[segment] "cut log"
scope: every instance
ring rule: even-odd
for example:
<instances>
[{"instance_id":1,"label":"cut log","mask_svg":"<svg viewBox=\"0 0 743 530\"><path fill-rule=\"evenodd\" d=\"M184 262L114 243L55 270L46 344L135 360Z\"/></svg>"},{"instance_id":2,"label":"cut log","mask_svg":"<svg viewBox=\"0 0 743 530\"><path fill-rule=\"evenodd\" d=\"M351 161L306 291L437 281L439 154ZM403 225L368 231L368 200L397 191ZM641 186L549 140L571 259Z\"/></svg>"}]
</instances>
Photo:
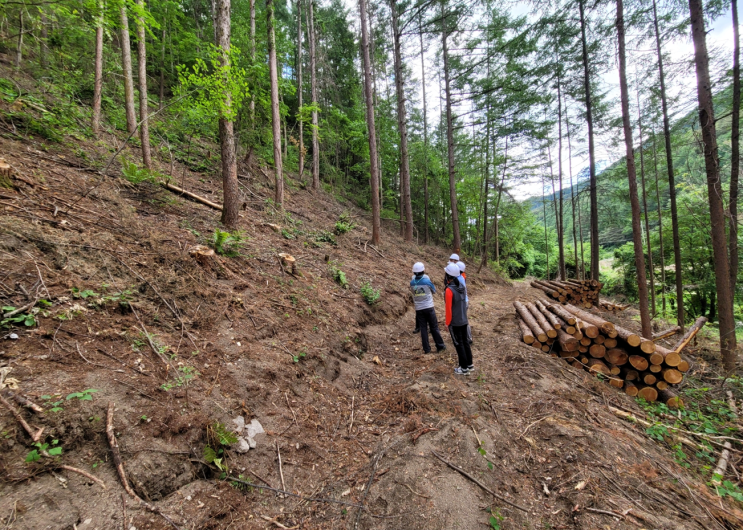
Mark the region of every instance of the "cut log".
<instances>
[{"instance_id":1,"label":"cut log","mask_svg":"<svg viewBox=\"0 0 743 530\"><path fill-rule=\"evenodd\" d=\"M682 359L678 366L677 365L676 369L683 373L685 373L689 371L690 367L690 363L687 361Z\"/></svg>"},{"instance_id":2,"label":"cut log","mask_svg":"<svg viewBox=\"0 0 743 530\"><path fill-rule=\"evenodd\" d=\"M545 342L548 337L546 332L542 329L526 306L518 301L514 301L513 304L516 310L526 324L533 333L533 335L538 341Z\"/></svg>"},{"instance_id":3,"label":"cut log","mask_svg":"<svg viewBox=\"0 0 743 530\"><path fill-rule=\"evenodd\" d=\"M584 337L580 339L580 343L585 346L589 346L593 344L593 343L591 339L587 337Z\"/></svg>"},{"instance_id":4,"label":"cut log","mask_svg":"<svg viewBox=\"0 0 743 530\"><path fill-rule=\"evenodd\" d=\"M588 346L585 346L579 343L579 346L578 351L582 353L588 353Z\"/></svg>"},{"instance_id":5,"label":"cut log","mask_svg":"<svg viewBox=\"0 0 743 530\"><path fill-rule=\"evenodd\" d=\"M663 368L662 365L660 365L650 364L648 368L649 371L653 373L659 373L662 369Z\"/></svg>"},{"instance_id":6,"label":"cut log","mask_svg":"<svg viewBox=\"0 0 743 530\"><path fill-rule=\"evenodd\" d=\"M683 374L679 371L675 369L671 368L668 368L661 370L660 375L665 381L671 384L676 384L680 383L683 379Z\"/></svg>"},{"instance_id":7,"label":"cut log","mask_svg":"<svg viewBox=\"0 0 743 530\"><path fill-rule=\"evenodd\" d=\"M533 333L522 319L518 318L518 323L521 331L522 337L523 342L530 345L534 343L535 339Z\"/></svg>"},{"instance_id":8,"label":"cut log","mask_svg":"<svg viewBox=\"0 0 743 530\"><path fill-rule=\"evenodd\" d=\"M549 338L557 338L557 332L554 328L550 323L534 304L530 303L527 303L526 306L542 329L546 333Z\"/></svg>"},{"instance_id":9,"label":"cut log","mask_svg":"<svg viewBox=\"0 0 743 530\"><path fill-rule=\"evenodd\" d=\"M678 352L664 348L660 345L656 345L656 352L654 353L659 353L663 358L662 362L669 366L673 367L677 367L681 362L681 356ZM660 363L654 363L657 364L662 364Z\"/></svg>"},{"instance_id":10,"label":"cut log","mask_svg":"<svg viewBox=\"0 0 743 530\"><path fill-rule=\"evenodd\" d=\"M548 310L544 304L538 300L534 302L536 307L540 312L547 320L553 328L557 330L562 328L562 322L560 318Z\"/></svg>"},{"instance_id":11,"label":"cut log","mask_svg":"<svg viewBox=\"0 0 743 530\"><path fill-rule=\"evenodd\" d=\"M637 355L629 355L629 362L632 367L639 371L644 371L648 369L649 363L645 357Z\"/></svg>"},{"instance_id":12,"label":"cut log","mask_svg":"<svg viewBox=\"0 0 743 530\"><path fill-rule=\"evenodd\" d=\"M634 397L638 395L639 390L635 384L632 381L626 380L625 381L624 389L626 394L632 397Z\"/></svg>"},{"instance_id":13,"label":"cut log","mask_svg":"<svg viewBox=\"0 0 743 530\"><path fill-rule=\"evenodd\" d=\"M685 406L682 398L675 393L671 391L666 389L667 390L660 390L658 393L658 400L664 403L670 408L679 408Z\"/></svg>"},{"instance_id":14,"label":"cut log","mask_svg":"<svg viewBox=\"0 0 743 530\"><path fill-rule=\"evenodd\" d=\"M686 333L677 343L673 348L677 353L681 352L701 329L707 321L707 317L699 317L692 326L688 329Z\"/></svg>"},{"instance_id":15,"label":"cut log","mask_svg":"<svg viewBox=\"0 0 743 530\"><path fill-rule=\"evenodd\" d=\"M606 338L604 342L604 346L608 349L612 349L617 347L618 343L618 341L614 338Z\"/></svg>"},{"instance_id":16,"label":"cut log","mask_svg":"<svg viewBox=\"0 0 743 530\"><path fill-rule=\"evenodd\" d=\"M605 346L597 344L592 344L589 348L589 354L593 357L599 359L605 357L606 351Z\"/></svg>"},{"instance_id":17,"label":"cut log","mask_svg":"<svg viewBox=\"0 0 743 530\"><path fill-rule=\"evenodd\" d=\"M636 370L624 367L622 367L621 376L627 381L634 381L639 380L639 372Z\"/></svg>"},{"instance_id":18,"label":"cut log","mask_svg":"<svg viewBox=\"0 0 743 530\"><path fill-rule=\"evenodd\" d=\"M545 343L541 346L541 350L544 352L549 352L551 348L550 345L549 345Z\"/></svg>"},{"instance_id":19,"label":"cut log","mask_svg":"<svg viewBox=\"0 0 743 530\"><path fill-rule=\"evenodd\" d=\"M598 359L594 358L590 358L586 364L588 368L590 373L601 373L608 376L611 375L610 370L606 364Z\"/></svg>"},{"instance_id":20,"label":"cut log","mask_svg":"<svg viewBox=\"0 0 743 530\"><path fill-rule=\"evenodd\" d=\"M615 365L620 366L625 365L628 361L629 357L628 353L624 350L619 348L614 348L606 351L605 358L610 362Z\"/></svg>"},{"instance_id":21,"label":"cut log","mask_svg":"<svg viewBox=\"0 0 743 530\"><path fill-rule=\"evenodd\" d=\"M640 374L640 380L643 382L647 385L653 385L657 382L657 377L652 373L648 372L644 372Z\"/></svg>"},{"instance_id":22,"label":"cut log","mask_svg":"<svg viewBox=\"0 0 743 530\"><path fill-rule=\"evenodd\" d=\"M529 284L534 288L542 290L547 296L555 297L560 296L558 292L549 286L540 284L540 282L534 281Z\"/></svg>"},{"instance_id":23,"label":"cut log","mask_svg":"<svg viewBox=\"0 0 743 530\"><path fill-rule=\"evenodd\" d=\"M669 386L669 385L666 381L660 380L658 381L656 381L656 387L659 391L667 389Z\"/></svg>"},{"instance_id":24,"label":"cut log","mask_svg":"<svg viewBox=\"0 0 743 530\"><path fill-rule=\"evenodd\" d=\"M571 325L575 325L577 320L575 316L570 312L566 310L561 306L553 304L546 305L550 311L558 316L564 320L567 324Z\"/></svg>"},{"instance_id":25,"label":"cut log","mask_svg":"<svg viewBox=\"0 0 743 530\"><path fill-rule=\"evenodd\" d=\"M609 384L614 387L620 389L624 387L625 381L619 378L615 377L611 377L609 380Z\"/></svg>"},{"instance_id":26,"label":"cut log","mask_svg":"<svg viewBox=\"0 0 743 530\"><path fill-rule=\"evenodd\" d=\"M681 326L675 326L675 327L653 334L652 339L653 341L657 341L675 335L681 331Z\"/></svg>"},{"instance_id":27,"label":"cut log","mask_svg":"<svg viewBox=\"0 0 743 530\"><path fill-rule=\"evenodd\" d=\"M579 319L576 319L576 322L584 335L592 339L599 337L600 332L598 327L588 322L583 321Z\"/></svg>"},{"instance_id":28,"label":"cut log","mask_svg":"<svg viewBox=\"0 0 743 530\"><path fill-rule=\"evenodd\" d=\"M282 266L290 270L291 274L296 274L296 259L291 255L287 253L279 253L278 255L281 260Z\"/></svg>"},{"instance_id":29,"label":"cut log","mask_svg":"<svg viewBox=\"0 0 743 530\"><path fill-rule=\"evenodd\" d=\"M561 329L555 330L557 334L557 339L560 346L563 351L572 352L578 351L579 347L579 342L572 336L568 334Z\"/></svg>"},{"instance_id":30,"label":"cut log","mask_svg":"<svg viewBox=\"0 0 743 530\"><path fill-rule=\"evenodd\" d=\"M655 344L652 340L644 339L645 338L641 339L640 348L644 353L650 354L656 351L656 346Z\"/></svg>"},{"instance_id":31,"label":"cut log","mask_svg":"<svg viewBox=\"0 0 743 530\"><path fill-rule=\"evenodd\" d=\"M181 188L172 184L168 182L162 182L161 185L164 188L172 192L186 197L194 201L205 205L216 210L222 211L222 206Z\"/></svg>"},{"instance_id":32,"label":"cut log","mask_svg":"<svg viewBox=\"0 0 743 530\"><path fill-rule=\"evenodd\" d=\"M637 386L639 390L638 392L638 396L643 398L649 402L655 402L658 397L658 392L655 387L651 386L642 385L638 384Z\"/></svg>"},{"instance_id":33,"label":"cut log","mask_svg":"<svg viewBox=\"0 0 743 530\"><path fill-rule=\"evenodd\" d=\"M604 343L606 339L604 335L599 334L599 335L593 338L595 344L604 344Z\"/></svg>"},{"instance_id":34,"label":"cut log","mask_svg":"<svg viewBox=\"0 0 743 530\"><path fill-rule=\"evenodd\" d=\"M607 366L608 366L612 375L617 376L621 374L621 367L609 362L607 362Z\"/></svg>"}]
</instances>

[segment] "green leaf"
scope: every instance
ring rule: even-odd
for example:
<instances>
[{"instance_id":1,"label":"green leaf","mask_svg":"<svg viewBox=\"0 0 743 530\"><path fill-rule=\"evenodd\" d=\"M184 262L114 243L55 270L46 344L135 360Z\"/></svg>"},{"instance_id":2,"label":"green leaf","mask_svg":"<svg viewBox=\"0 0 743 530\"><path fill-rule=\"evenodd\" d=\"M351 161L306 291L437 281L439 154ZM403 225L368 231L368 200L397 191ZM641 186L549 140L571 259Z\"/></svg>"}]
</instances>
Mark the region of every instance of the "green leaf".
<instances>
[{"instance_id":1,"label":"green leaf","mask_svg":"<svg viewBox=\"0 0 743 530\"><path fill-rule=\"evenodd\" d=\"M62 454L63 450L63 448L61 447L55 447L50 449L49 449L48 453L53 456L56 456Z\"/></svg>"},{"instance_id":2,"label":"green leaf","mask_svg":"<svg viewBox=\"0 0 743 530\"><path fill-rule=\"evenodd\" d=\"M28 463L36 462L36 461L40 460L40 455L38 451L39 450L33 449L35 450L30 451L24 460Z\"/></svg>"}]
</instances>

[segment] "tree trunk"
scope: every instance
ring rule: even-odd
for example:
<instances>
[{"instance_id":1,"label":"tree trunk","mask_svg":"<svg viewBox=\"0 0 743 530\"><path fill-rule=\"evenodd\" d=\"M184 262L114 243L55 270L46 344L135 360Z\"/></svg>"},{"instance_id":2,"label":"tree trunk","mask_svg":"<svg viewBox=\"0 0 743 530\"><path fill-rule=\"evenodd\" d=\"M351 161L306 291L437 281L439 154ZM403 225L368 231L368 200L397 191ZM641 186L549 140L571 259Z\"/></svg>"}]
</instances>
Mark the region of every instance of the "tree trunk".
<instances>
[{"instance_id":1,"label":"tree trunk","mask_svg":"<svg viewBox=\"0 0 743 530\"><path fill-rule=\"evenodd\" d=\"M637 95L638 111L639 146L640 168L644 219L648 256L648 268L650 284L650 301L652 310L651 319L657 314L655 291L654 270L652 248L650 237L649 222L649 213L648 209L644 162L644 151L642 121L642 109L640 101L640 93L638 84Z\"/></svg>"},{"instance_id":2,"label":"tree trunk","mask_svg":"<svg viewBox=\"0 0 743 530\"><path fill-rule=\"evenodd\" d=\"M659 180L656 147L656 139L655 130L653 130L653 157L655 180L655 187L657 208L658 220L659 248L660 254L661 276L661 283L662 287L661 292L662 306L662 310L664 318L666 313L666 299L665 290L666 286L665 263L665 252L663 240L663 233L662 214L659 189Z\"/></svg>"},{"instance_id":3,"label":"tree trunk","mask_svg":"<svg viewBox=\"0 0 743 530\"><path fill-rule=\"evenodd\" d=\"M720 343L723 366L727 374L736 369L736 342L732 292L730 288L730 275L725 236L725 219L723 207L717 140L710 78L703 11L701 0L689 0L689 5L693 39L695 51L695 60L700 123L702 131L710 213L710 228L712 239L717 297L717 310L719 314Z\"/></svg>"},{"instance_id":4,"label":"tree trunk","mask_svg":"<svg viewBox=\"0 0 743 530\"><path fill-rule=\"evenodd\" d=\"M96 17L95 71L92 116L91 128L94 136L98 138L99 134L101 115L102 87L103 64L104 10L103 1L99 0L98 6L99 12Z\"/></svg>"},{"instance_id":5,"label":"tree trunk","mask_svg":"<svg viewBox=\"0 0 743 530\"><path fill-rule=\"evenodd\" d=\"M576 202L575 198L576 190L573 186L572 161L572 152L569 121L569 115L567 111L567 101L566 103L566 114L565 118L566 124L566 133L568 145L568 165L570 181L571 197L572 221L573 244L574 248L575 274L577 279L579 276L579 270L578 249L576 227Z\"/></svg>"},{"instance_id":6,"label":"tree trunk","mask_svg":"<svg viewBox=\"0 0 743 530\"><path fill-rule=\"evenodd\" d=\"M401 35L399 27L399 18L397 0L390 0L390 7L392 15L392 23L394 54L395 82L396 87L398 128L400 139L400 169L401 177L400 181L401 193L401 213L404 212L404 240L409 242L413 240L413 221L410 184L410 175L408 149L408 140L403 73L403 66L401 48Z\"/></svg>"},{"instance_id":7,"label":"tree trunk","mask_svg":"<svg viewBox=\"0 0 743 530\"><path fill-rule=\"evenodd\" d=\"M486 123L485 146L485 154L484 183L485 185L483 203L483 234L481 254L482 254L480 268L487 265L488 247L488 213L489 191L490 148L490 136L491 132L490 121L490 106L488 97L486 105ZM490 77L489 58L488 60L488 78Z\"/></svg>"},{"instance_id":8,"label":"tree trunk","mask_svg":"<svg viewBox=\"0 0 743 530\"><path fill-rule=\"evenodd\" d=\"M132 74L132 65L129 29L126 3L122 2L120 9L120 20L121 26L120 30L122 59L125 95L125 108L128 134L133 134L136 129L136 118L134 100L134 90Z\"/></svg>"},{"instance_id":9,"label":"tree trunk","mask_svg":"<svg viewBox=\"0 0 743 530\"><path fill-rule=\"evenodd\" d=\"M162 110L164 105L165 91L165 68L166 46L165 42L166 40L166 29L167 25L166 21L162 21L161 46L161 52L159 70L159 104L158 109ZM166 15L167 17L167 10Z\"/></svg>"},{"instance_id":10,"label":"tree trunk","mask_svg":"<svg viewBox=\"0 0 743 530\"><path fill-rule=\"evenodd\" d=\"M274 4L274 0L267 0L266 5L267 29L269 64L272 119L273 148L275 177L275 204L283 210L284 191L283 172L281 144L281 125L277 59L276 55Z\"/></svg>"},{"instance_id":11,"label":"tree trunk","mask_svg":"<svg viewBox=\"0 0 743 530\"><path fill-rule=\"evenodd\" d=\"M19 12L19 31L17 39L17 44L15 66L16 68L20 68L22 62L23 52L22 53L23 45L24 26L23 13L22 7Z\"/></svg>"},{"instance_id":12,"label":"tree trunk","mask_svg":"<svg viewBox=\"0 0 743 530\"><path fill-rule=\"evenodd\" d=\"M310 47L310 57L311 97L313 108L318 105L317 95L316 64L316 34L314 22L314 0L309 0L308 12L309 18L308 34ZM317 191L320 187L320 174L319 170L320 164L319 142L318 133L319 120L317 111L313 109L312 114L312 189Z\"/></svg>"},{"instance_id":13,"label":"tree trunk","mask_svg":"<svg viewBox=\"0 0 743 530\"><path fill-rule=\"evenodd\" d=\"M255 0L249 0L250 22L250 52L251 64L255 65L256 53L256 17ZM255 130L255 85L251 91L251 96L249 105L251 120L251 127Z\"/></svg>"},{"instance_id":14,"label":"tree trunk","mask_svg":"<svg viewBox=\"0 0 743 530\"><path fill-rule=\"evenodd\" d=\"M221 149L222 176L223 182L223 205L221 221L228 229L235 229L238 225L240 202L238 182L233 119L235 112L232 106L232 95L229 89L229 79L224 79L223 108L219 120L219 129ZM216 8L216 18L215 22L217 38L217 46L221 52L220 62L222 66L226 66L225 77L230 75L230 69L231 19L230 0L218 0Z\"/></svg>"},{"instance_id":15,"label":"tree trunk","mask_svg":"<svg viewBox=\"0 0 743 530\"><path fill-rule=\"evenodd\" d=\"M590 193L590 242L591 256L590 269L591 279L599 280L599 241L598 218L597 181L595 164L593 123L588 52L584 6L584 0L579 0L582 50L582 58L584 70L584 85L588 134L589 162L590 181L589 185Z\"/></svg>"},{"instance_id":16,"label":"tree trunk","mask_svg":"<svg viewBox=\"0 0 743 530\"><path fill-rule=\"evenodd\" d=\"M427 122L427 109L425 79L425 63L423 37L422 22L422 16L419 12L419 34L421 50L421 82L422 94L423 116L424 158L424 222L425 226L424 233L424 241L427 246L429 243L429 196L428 161L428 145Z\"/></svg>"},{"instance_id":17,"label":"tree trunk","mask_svg":"<svg viewBox=\"0 0 743 530\"><path fill-rule=\"evenodd\" d=\"M302 61L302 27L301 0L297 0L296 8L297 12L297 86L298 108L300 112L303 105L303 98L302 87L303 89L302 72L303 68ZM298 128L298 133L299 137L298 144L298 153L299 179L301 180L303 176L304 166L304 145L303 122L299 119Z\"/></svg>"},{"instance_id":18,"label":"tree trunk","mask_svg":"<svg viewBox=\"0 0 743 530\"><path fill-rule=\"evenodd\" d=\"M148 169L152 168L150 145L150 140L148 119L148 100L147 81L146 58L146 31L143 17L137 17L136 21L137 31L138 78L139 99L140 113L140 126L139 128L143 162L144 167ZM145 10L144 0L137 0L137 4L141 9Z\"/></svg>"},{"instance_id":19,"label":"tree trunk","mask_svg":"<svg viewBox=\"0 0 743 530\"><path fill-rule=\"evenodd\" d=\"M373 21L373 14L369 13L370 54L371 62L372 90L375 113L375 127L379 126L376 117L378 115L379 101L379 95L377 89L377 64L374 43L375 43ZM377 144L377 151L378 161L377 165L378 171L377 176L379 192L380 211L384 209L383 176L383 170L380 141L381 142L379 130L375 129ZM394 188L394 176L391 188Z\"/></svg>"},{"instance_id":20,"label":"tree trunk","mask_svg":"<svg viewBox=\"0 0 743 530\"><path fill-rule=\"evenodd\" d=\"M626 74L625 39L625 30L623 10L623 0L616 0L617 14L616 24L618 40L618 51L621 103L626 153L626 161L629 186L629 191L632 213L632 226L635 262L637 273L639 306L641 319L642 335L647 339L652 339L652 330L648 306L647 282L641 232L640 207L637 190L637 184L629 106L629 98Z\"/></svg>"},{"instance_id":21,"label":"tree trunk","mask_svg":"<svg viewBox=\"0 0 743 530\"><path fill-rule=\"evenodd\" d=\"M380 206L377 173L377 162L378 164L372 89L371 82L371 62L369 50L369 40L367 24L366 0L359 0L362 43L362 53L364 76L364 92L366 107L366 116L370 157L370 173L372 216L372 243L378 245L380 241L381 224L380 219Z\"/></svg>"},{"instance_id":22,"label":"tree trunk","mask_svg":"<svg viewBox=\"0 0 743 530\"><path fill-rule=\"evenodd\" d=\"M500 256L499 243L499 208L502 196L506 175L508 156L508 136L505 137L504 161L504 165L495 206L494 217L495 252L496 263L499 263ZM495 139L494 141L493 152L495 152Z\"/></svg>"},{"instance_id":23,"label":"tree trunk","mask_svg":"<svg viewBox=\"0 0 743 530\"><path fill-rule=\"evenodd\" d=\"M562 155L562 106L561 83L560 75L558 68L557 77L558 118L558 172L559 194L559 199L558 232L559 269L560 280L567 280L564 249L563 200L563 189L562 176L563 172Z\"/></svg>"},{"instance_id":24,"label":"tree trunk","mask_svg":"<svg viewBox=\"0 0 743 530\"><path fill-rule=\"evenodd\" d=\"M677 324L684 330L684 305L682 275L683 266L681 258L680 240L676 196L676 191L671 144L670 122L668 111L660 36L657 14L656 0L653 0L654 29L659 72L660 93L663 115L663 126L665 143L666 159L669 187L669 195L671 207L671 220L672 224L676 291L677 315Z\"/></svg>"},{"instance_id":25,"label":"tree trunk","mask_svg":"<svg viewBox=\"0 0 743 530\"><path fill-rule=\"evenodd\" d=\"M39 54L39 64L42 69L47 68L48 36L48 31L47 26L48 22L44 8L41 6L39 7L40 23Z\"/></svg>"},{"instance_id":26,"label":"tree trunk","mask_svg":"<svg viewBox=\"0 0 743 530\"><path fill-rule=\"evenodd\" d=\"M740 77L740 43L738 21L737 0L731 0L734 42L733 65L733 91L731 145L731 170L729 208L730 212L729 223L729 249L730 271L730 285L734 304L739 266L738 233L738 225L739 170L740 156L739 152L740 146L740 102L741 98Z\"/></svg>"},{"instance_id":27,"label":"tree trunk","mask_svg":"<svg viewBox=\"0 0 743 530\"><path fill-rule=\"evenodd\" d=\"M453 248L455 252L459 252L461 248L461 242L457 202L456 179L454 155L454 141L450 77L448 51L448 30L446 16L447 15L443 14L443 30L442 34L443 60L445 83L446 111L447 140L448 170L451 214L452 216L453 240Z\"/></svg>"},{"instance_id":28,"label":"tree trunk","mask_svg":"<svg viewBox=\"0 0 743 530\"><path fill-rule=\"evenodd\" d=\"M549 247L547 227L547 219L546 200L544 192L545 185L544 182L544 176L542 176L542 198L543 208L544 230L545 245L546 263L546 274L545 276L546 280L550 280L549 259Z\"/></svg>"}]
</instances>

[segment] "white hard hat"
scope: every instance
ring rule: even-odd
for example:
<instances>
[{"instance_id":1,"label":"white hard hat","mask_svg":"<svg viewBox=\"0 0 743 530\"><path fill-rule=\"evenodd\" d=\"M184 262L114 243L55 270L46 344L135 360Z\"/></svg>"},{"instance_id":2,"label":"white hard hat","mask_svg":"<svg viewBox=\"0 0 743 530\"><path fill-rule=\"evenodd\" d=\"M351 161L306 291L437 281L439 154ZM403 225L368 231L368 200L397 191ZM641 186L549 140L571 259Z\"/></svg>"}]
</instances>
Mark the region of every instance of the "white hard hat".
<instances>
[{"instance_id":1,"label":"white hard hat","mask_svg":"<svg viewBox=\"0 0 743 530\"><path fill-rule=\"evenodd\" d=\"M466 266L464 262L460 261L456 263L461 272L464 272L466 268Z\"/></svg>"},{"instance_id":2,"label":"white hard hat","mask_svg":"<svg viewBox=\"0 0 743 530\"><path fill-rule=\"evenodd\" d=\"M418 262L414 264L412 269L413 273L415 273L424 272L425 268L424 264L422 262Z\"/></svg>"},{"instance_id":3,"label":"white hard hat","mask_svg":"<svg viewBox=\"0 0 743 530\"><path fill-rule=\"evenodd\" d=\"M459 261L460 258L459 258L458 254L452 254L449 259L451 260L449 261Z\"/></svg>"},{"instance_id":4,"label":"white hard hat","mask_svg":"<svg viewBox=\"0 0 743 530\"><path fill-rule=\"evenodd\" d=\"M459 277L460 275L460 270L456 263L450 263L444 268L445 272L451 276L455 277Z\"/></svg>"}]
</instances>

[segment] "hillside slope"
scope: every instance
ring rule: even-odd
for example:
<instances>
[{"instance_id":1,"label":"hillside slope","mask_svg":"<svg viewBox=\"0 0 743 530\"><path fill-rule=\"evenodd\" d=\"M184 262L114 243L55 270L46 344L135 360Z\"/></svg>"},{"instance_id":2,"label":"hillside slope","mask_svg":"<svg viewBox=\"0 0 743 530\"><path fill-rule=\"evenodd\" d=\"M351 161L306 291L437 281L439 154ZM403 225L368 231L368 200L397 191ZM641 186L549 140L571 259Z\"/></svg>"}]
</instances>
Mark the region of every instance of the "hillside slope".
<instances>
[{"instance_id":1,"label":"hillside slope","mask_svg":"<svg viewBox=\"0 0 743 530\"><path fill-rule=\"evenodd\" d=\"M75 139L48 147L17 133L0 138L0 150L14 170L13 189L0 189L0 294L4 307L38 306L37 325L15 324L1 335L0 364L8 385L45 408L44 413L20 412L33 429L44 428L35 457L32 440L3 406L0 411L0 522L12 529L313 528L485 528L492 519L504 528L713 528L710 512L736 525L734 506L698 505L706 491L686 489L693 479L670 460L671 452L608 413L607 403L636 411L633 400L519 341L511 301L536 298L539 293L521 283L511 285L486 271L468 274L477 373L468 378L455 378L453 346L441 355L422 355L406 290L411 263L424 260L439 287L447 254L444 249L405 244L390 225L379 248L368 245L370 230L365 213L326 194L303 191L299 182L289 177L285 213L273 209L268 175L260 167L240 167L245 203L241 216L244 242L237 257L206 255L205 248L218 225L218 213L147 182L136 184L99 173L122 138L111 134L102 143ZM135 492L160 512L146 511L123 492L106 435L107 412L114 405L112 421L127 476ZM193 172L175 162L170 169L180 186L219 203L218 178ZM237 417L259 421L266 432L255 437L256 447L243 454L227 439ZM313 499L284 497L271 491L222 480L223 473ZM497 500L432 455L433 449L500 496ZM378 303L368 306L359 290L367 282L382 292ZM279 264L280 251L296 256L299 270L293 275ZM106 488L61 466L71 465L104 481ZM358 225L343 235L334 234L337 221ZM349 289L339 286L336 271L344 271ZM438 315L443 318L442 298L436 297Z\"/></svg>"}]
</instances>

